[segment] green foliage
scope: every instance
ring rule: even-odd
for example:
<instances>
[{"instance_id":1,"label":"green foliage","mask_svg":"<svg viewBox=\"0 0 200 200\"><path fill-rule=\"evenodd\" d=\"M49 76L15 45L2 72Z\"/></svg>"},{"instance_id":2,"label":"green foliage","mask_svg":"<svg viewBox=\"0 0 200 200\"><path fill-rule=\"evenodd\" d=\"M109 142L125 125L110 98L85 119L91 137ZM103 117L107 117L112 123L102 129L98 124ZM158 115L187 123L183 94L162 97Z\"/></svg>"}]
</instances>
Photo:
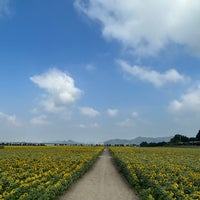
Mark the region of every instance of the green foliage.
<instances>
[{"instance_id":1,"label":"green foliage","mask_svg":"<svg viewBox=\"0 0 200 200\"><path fill-rule=\"evenodd\" d=\"M183 135L177 134L169 141L172 143L176 143L185 142L189 142L189 138Z\"/></svg>"},{"instance_id":2,"label":"green foliage","mask_svg":"<svg viewBox=\"0 0 200 200\"><path fill-rule=\"evenodd\" d=\"M200 129L196 136L196 138L199 142L200 141Z\"/></svg>"}]
</instances>

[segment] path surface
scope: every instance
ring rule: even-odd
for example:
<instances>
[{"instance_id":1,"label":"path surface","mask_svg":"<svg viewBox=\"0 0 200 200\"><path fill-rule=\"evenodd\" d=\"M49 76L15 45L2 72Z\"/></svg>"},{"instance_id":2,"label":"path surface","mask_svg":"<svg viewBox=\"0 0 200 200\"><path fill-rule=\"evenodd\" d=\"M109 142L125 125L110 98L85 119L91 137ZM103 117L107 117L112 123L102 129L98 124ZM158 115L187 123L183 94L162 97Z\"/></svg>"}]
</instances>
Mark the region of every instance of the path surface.
<instances>
[{"instance_id":1,"label":"path surface","mask_svg":"<svg viewBox=\"0 0 200 200\"><path fill-rule=\"evenodd\" d=\"M67 191L64 195L59 198L59 200L139 200L139 199L136 195L133 190L119 173L113 164L109 153L106 149L104 152L97 161L92 168Z\"/></svg>"}]
</instances>

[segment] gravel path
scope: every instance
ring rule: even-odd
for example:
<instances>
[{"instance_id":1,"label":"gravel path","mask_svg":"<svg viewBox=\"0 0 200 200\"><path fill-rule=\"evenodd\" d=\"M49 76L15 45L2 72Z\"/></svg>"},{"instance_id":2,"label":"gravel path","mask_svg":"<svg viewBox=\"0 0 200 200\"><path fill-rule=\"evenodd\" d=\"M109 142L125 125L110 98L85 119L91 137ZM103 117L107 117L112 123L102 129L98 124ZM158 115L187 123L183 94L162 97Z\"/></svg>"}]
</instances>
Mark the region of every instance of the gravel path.
<instances>
[{"instance_id":1,"label":"gravel path","mask_svg":"<svg viewBox=\"0 0 200 200\"><path fill-rule=\"evenodd\" d=\"M104 152L97 161L91 169L76 183L62 196L58 199L61 200L120 200L139 200L139 199L136 195L133 190L119 173L113 164L109 153L106 149Z\"/></svg>"}]
</instances>

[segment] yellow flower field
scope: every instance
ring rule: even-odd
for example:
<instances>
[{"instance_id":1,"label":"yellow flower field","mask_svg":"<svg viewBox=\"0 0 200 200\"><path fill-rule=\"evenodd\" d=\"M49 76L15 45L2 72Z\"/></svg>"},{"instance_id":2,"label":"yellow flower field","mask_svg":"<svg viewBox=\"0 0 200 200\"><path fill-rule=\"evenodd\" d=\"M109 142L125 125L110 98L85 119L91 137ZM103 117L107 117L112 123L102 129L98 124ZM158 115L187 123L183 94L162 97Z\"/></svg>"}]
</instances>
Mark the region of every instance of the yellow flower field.
<instances>
[{"instance_id":1,"label":"yellow flower field","mask_svg":"<svg viewBox=\"0 0 200 200\"><path fill-rule=\"evenodd\" d=\"M143 199L156 200L171 200L175 199L182 200L186 200L200 199L200 148L151 148L129 147L110 147L110 151L111 151L120 171L125 175L128 180L136 189Z\"/></svg>"},{"instance_id":2,"label":"yellow flower field","mask_svg":"<svg viewBox=\"0 0 200 200\"><path fill-rule=\"evenodd\" d=\"M103 147L99 147L77 146L69 147L65 146L59 147L14 147L10 146L0 150L0 199L18 200L19 199L45 199L43 200L53 199L60 194L65 190L75 181L84 174L87 170L94 162L103 149Z\"/></svg>"}]
</instances>

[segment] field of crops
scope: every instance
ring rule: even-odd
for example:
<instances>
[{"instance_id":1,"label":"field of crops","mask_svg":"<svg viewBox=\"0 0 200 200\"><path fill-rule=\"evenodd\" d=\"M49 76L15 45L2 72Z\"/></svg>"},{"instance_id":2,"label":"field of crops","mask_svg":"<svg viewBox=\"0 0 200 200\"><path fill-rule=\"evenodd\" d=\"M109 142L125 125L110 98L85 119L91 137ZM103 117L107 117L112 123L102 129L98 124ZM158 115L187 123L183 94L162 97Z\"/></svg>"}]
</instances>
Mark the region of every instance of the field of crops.
<instances>
[{"instance_id":1,"label":"field of crops","mask_svg":"<svg viewBox=\"0 0 200 200\"><path fill-rule=\"evenodd\" d=\"M188 148L153 148L113 147L109 147L113 155L114 159L118 166L120 170L126 177L133 187L134 186L142 198L142 199L157 200L170 200L174 199L183 200L188 199L186 200L200 199L200 149L196 148L192 149Z\"/></svg>"},{"instance_id":2,"label":"field of crops","mask_svg":"<svg viewBox=\"0 0 200 200\"><path fill-rule=\"evenodd\" d=\"M0 199L7 199L12 200L17 199L42 199L44 200L53 199L60 194L65 190L85 172L93 163L96 159L99 154L103 149L103 147L66 147L6 147L0 150Z\"/></svg>"}]
</instances>

